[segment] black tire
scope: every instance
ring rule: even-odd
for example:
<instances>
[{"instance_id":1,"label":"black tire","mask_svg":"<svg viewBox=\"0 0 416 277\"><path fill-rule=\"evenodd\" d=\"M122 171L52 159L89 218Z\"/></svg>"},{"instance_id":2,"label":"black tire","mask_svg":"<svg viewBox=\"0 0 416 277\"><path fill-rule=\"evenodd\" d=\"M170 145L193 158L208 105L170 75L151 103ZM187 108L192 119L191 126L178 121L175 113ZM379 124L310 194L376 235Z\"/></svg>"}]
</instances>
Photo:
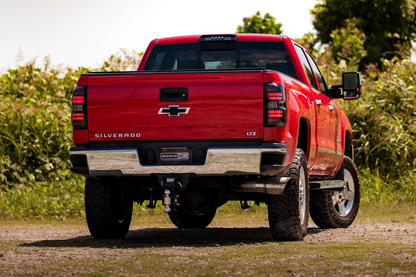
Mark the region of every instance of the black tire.
<instances>
[{"instance_id":1,"label":"black tire","mask_svg":"<svg viewBox=\"0 0 416 277\"><path fill-rule=\"evenodd\" d=\"M275 240L288 241L303 240L307 233L309 210L309 185L307 165L305 154L301 149L297 149L294 160L285 171L285 176L290 177L291 178L286 187L283 195L270 195L269 199L268 208L269 223L272 236Z\"/></svg>"},{"instance_id":2,"label":"black tire","mask_svg":"<svg viewBox=\"0 0 416 277\"><path fill-rule=\"evenodd\" d=\"M344 181L346 181L346 188L341 192L333 191L329 192L315 191L311 192L311 204L310 211L311 217L317 226L321 228L347 228L353 223L359 210L361 189L360 180L357 168L351 158L344 156L343 162L344 164Z\"/></svg>"},{"instance_id":3,"label":"black tire","mask_svg":"<svg viewBox=\"0 0 416 277\"><path fill-rule=\"evenodd\" d=\"M120 239L125 237L129 229L132 213L132 201L128 199L127 195L121 187L106 181L88 177L86 178L85 193L85 208L88 227L92 236L97 239Z\"/></svg>"},{"instance_id":4,"label":"black tire","mask_svg":"<svg viewBox=\"0 0 416 277\"><path fill-rule=\"evenodd\" d=\"M207 227L212 221L216 213L216 209L202 215L191 215L185 212L180 210L172 211L168 214L173 224L177 227L181 229L202 229Z\"/></svg>"}]
</instances>

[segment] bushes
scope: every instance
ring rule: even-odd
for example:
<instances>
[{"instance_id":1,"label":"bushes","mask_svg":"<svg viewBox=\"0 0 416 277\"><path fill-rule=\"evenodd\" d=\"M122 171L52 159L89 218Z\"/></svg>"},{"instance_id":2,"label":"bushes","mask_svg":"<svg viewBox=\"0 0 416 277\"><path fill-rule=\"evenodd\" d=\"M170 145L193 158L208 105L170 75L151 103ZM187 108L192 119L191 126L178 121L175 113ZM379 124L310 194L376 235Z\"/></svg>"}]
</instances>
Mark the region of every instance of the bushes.
<instances>
[{"instance_id":1,"label":"bushes","mask_svg":"<svg viewBox=\"0 0 416 277\"><path fill-rule=\"evenodd\" d=\"M353 126L356 143L356 154L357 162L362 166L378 170L381 175L395 178L412 171L415 173L416 167L416 145L415 141L416 129L416 106L414 102L416 94L416 65L408 60L401 61L384 61L385 71L379 75L378 79L374 81L368 79L363 89L365 92L362 99L351 103L346 107L348 115Z\"/></svg>"},{"instance_id":2,"label":"bushes","mask_svg":"<svg viewBox=\"0 0 416 277\"><path fill-rule=\"evenodd\" d=\"M85 68L81 67L75 70L71 68L64 70L50 67L50 62L46 58L44 68L36 67L34 62L28 63L15 69L8 70L0 79L0 182L0 187L33 182L58 182L68 172L66 168L70 167L68 152L72 144L71 109L71 98L72 92L80 75L89 71L105 71L134 70L138 65L141 56L123 49L104 62L100 69Z\"/></svg>"},{"instance_id":3,"label":"bushes","mask_svg":"<svg viewBox=\"0 0 416 277\"><path fill-rule=\"evenodd\" d=\"M391 61L383 60L385 71L381 73L368 72L363 89L363 97L357 101L351 101L344 104L347 114L353 126L356 161L360 168L362 177L364 181L364 191L367 195L368 202L376 201L386 203L392 202L399 203L407 202L416 203L416 116L416 106L414 101L416 94L416 64L408 60L400 61L396 59Z\"/></svg>"},{"instance_id":4,"label":"bushes","mask_svg":"<svg viewBox=\"0 0 416 277\"><path fill-rule=\"evenodd\" d=\"M69 71L61 77L62 73L56 70L47 71L34 67L33 62L8 71L0 78L0 163L2 167L0 174L0 179L4 185L19 184L36 181L59 181L68 166L68 150L71 144L70 95L80 72Z\"/></svg>"},{"instance_id":5,"label":"bushes","mask_svg":"<svg viewBox=\"0 0 416 277\"><path fill-rule=\"evenodd\" d=\"M99 69L85 68L81 67L75 70L69 67L65 70L50 67L50 61L46 58L44 68L35 67L35 62L31 62L14 69L9 70L1 76L0 81L0 217L18 218L33 217L50 217L81 216L83 209L83 185L82 178L69 173L68 168L71 166L68 153L72 144L71 109L71 98L72 92L80 75L89 71L112 71L132 69L137 67L141 56L122 49L121 52L110 57Z\"/></svg>"}]
</instances>

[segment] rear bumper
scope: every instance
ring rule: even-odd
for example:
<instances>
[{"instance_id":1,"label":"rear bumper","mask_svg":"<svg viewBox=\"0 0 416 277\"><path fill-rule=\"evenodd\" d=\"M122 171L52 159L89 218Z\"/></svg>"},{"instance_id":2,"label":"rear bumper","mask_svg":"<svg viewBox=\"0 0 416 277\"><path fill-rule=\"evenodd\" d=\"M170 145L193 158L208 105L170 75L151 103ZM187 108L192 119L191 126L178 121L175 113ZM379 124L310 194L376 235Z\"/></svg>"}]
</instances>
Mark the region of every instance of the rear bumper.
<instances>
[{"instance_id":1,"label":"rear bumper","mask_svg":"<svg viewBox=\"0 0 416 277\"><path fill-rule=\"evenodd\" d=\"M69 169L73 173L85 176L148 176L156 174L177 174L214 175L257 175L274 176L280 173L284 170L284 163L286 156L286 146L283 144L274 144L274 147L266 148L259 147L253 148L208 148L206 154L205 163L201 165L143 165L140 160L140 156L137 149L113 149L97 150L91 149L79 150L73 147L70 151L70 157L73 167Z\"/></svg>"}]
</instances>

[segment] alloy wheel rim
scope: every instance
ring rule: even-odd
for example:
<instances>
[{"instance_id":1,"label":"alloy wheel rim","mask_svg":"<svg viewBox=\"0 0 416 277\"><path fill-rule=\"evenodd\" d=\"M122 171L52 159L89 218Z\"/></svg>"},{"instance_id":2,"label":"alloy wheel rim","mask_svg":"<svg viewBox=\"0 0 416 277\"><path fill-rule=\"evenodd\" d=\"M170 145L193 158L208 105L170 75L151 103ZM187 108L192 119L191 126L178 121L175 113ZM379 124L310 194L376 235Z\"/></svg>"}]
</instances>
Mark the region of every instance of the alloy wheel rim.
<instances>
[{"instance_id":1,"label":"alloy wheel rim","mask_svg":"<svg viewBox=\"0 0 416 277\"><path fill-rule=\"evenodd\" d=\"M344 169L344 183L345 181L344 189L340 192L334 192L332 196L332 202L335 209L337 213L340 217L344 217L348 216L351 212L352 208L354 204L355 191L355 187L354 180L351 173L348 170Z\"/></svg>"},{"instance_id":2,"label":"alloy wheel rim","mask_svg":"<svg viewBox=\"0 0 416 277\"><path fill-rule=\"evenodd\" d=\"M300 216L301 226L302 224L303 226L306 215L305 216L306 210L306 205L305 192L305 188L306 180L303 168L301 166L300 170L299 189L299 206Z\"/></svg>"}]
</instances>

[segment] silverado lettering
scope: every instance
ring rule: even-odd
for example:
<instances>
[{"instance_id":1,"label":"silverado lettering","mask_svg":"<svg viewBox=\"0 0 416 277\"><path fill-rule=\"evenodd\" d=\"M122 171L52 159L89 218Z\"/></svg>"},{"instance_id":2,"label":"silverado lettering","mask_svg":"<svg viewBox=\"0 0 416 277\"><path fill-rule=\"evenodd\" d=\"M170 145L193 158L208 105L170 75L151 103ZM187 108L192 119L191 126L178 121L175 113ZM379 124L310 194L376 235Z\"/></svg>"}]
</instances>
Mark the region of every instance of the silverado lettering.
<instances>
[{"instance_id":1,"label":"silverado lettering","mask_svg":"<svg viewBox=\"0 0 416 277\"><path fill-rule=\"evenodd\" d=\"M210 224L218 208L229 201L240 201L242 209L248 208L248 201L268 206L269 225L272 236L277 240L302 240L307 232L309 214L320 228L345 228L351 225L358 212L360 201L360 181L357 169L353 161L352 127L337 99L352 100L361 96L361 78L358 72L343 73L342 83L329 87L310 53L300 44L286 36L257 34L219 35L199 35L157 39L151 41L136 72L92 72L81 75L73 92L73 105L72 118L74 147L70 148L71 172L86 177L85 194L86 219L92 236L96 238L123 238L129 230L133 201L154 209L157 201L161 201L173 224L180 228L205 228ZM140 133L125 131L139 129Z\"/></svg>"},{"instance_id":2,"label":"silverado lettering","mask_svg":"<svg viewBox=\"0 0 416 277\"><path fill-rule=\"evenodd\" d=\"M133 134L135 133L129 134L118 134L114 133L116 134L95 134L95 138L127 138L135 138L133 137L139 138L141 136L140 133Z\"/></svg>"}]
</instances>

